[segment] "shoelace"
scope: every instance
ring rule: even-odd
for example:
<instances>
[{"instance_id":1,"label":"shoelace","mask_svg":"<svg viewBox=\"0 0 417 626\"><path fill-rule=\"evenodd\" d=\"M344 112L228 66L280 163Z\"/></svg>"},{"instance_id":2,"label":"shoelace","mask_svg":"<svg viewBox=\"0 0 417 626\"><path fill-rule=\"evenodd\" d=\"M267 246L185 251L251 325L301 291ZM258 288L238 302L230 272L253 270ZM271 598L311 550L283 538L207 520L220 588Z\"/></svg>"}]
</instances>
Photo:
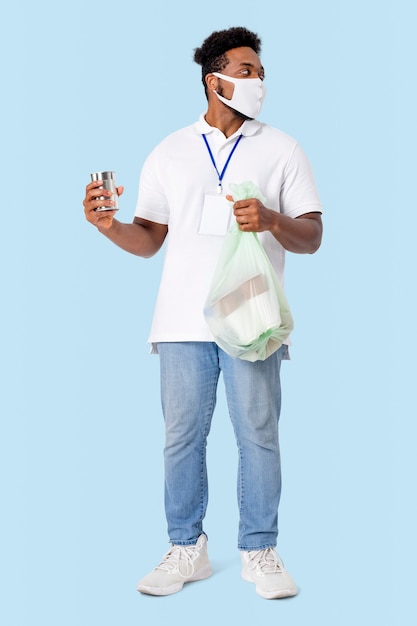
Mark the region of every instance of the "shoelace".
<instances>
[{"instance_id":1,"label":"shoelace","mask_svg":"<svg viewBox=\"0 0 417 626\"><path fill-rule=\"evenodd\" d=\"M249 559L248 565L252 569L257 569L258 573L267 574L274 574L283 570L284 566L273 548L267 548L267 549L256 551L248 551Z\"/></svg>"},{"instance_id":2,"label":"shoelace","mask_svg":"<svg viewBox=\"0 0 417 626\"><path fill-rule=\"evenodd\" d=\"M173 573L178 571L179 576L183 578L190 578L194 573L194 560L199 556L199 552L197 551L195 546L183 546L173 545L171 549L165 554L161 563L155 568Z\"/></svg>"}]
</instances>

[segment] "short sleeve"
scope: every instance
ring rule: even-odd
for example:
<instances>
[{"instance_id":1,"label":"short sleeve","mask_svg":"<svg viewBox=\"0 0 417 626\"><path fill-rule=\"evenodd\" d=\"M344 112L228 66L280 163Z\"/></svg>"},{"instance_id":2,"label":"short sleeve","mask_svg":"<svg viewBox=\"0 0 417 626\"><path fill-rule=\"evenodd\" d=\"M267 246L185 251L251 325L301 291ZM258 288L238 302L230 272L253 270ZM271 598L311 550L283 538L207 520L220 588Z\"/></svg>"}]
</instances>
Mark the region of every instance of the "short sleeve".
<instances>
[{"instance_id":1,"label":"short sleeve","mask_svg":"<svg viewBox=\"0 0 417 626\"><path fill-rule=\"evenodd\" d=\"M283 184L281 188L280 201L281 212L289 216L294 218L309 212L322 212L322 208L315 181L313 172L309 160L300 146L296 144L285 168Z\"/></svg>"},{"instance_id":2,"label":"short sleeve","mask_svg":"<svg viewBox=\"0 0 417 626\"><path fill-rule=\"evenodd\" d=\"M169 220L169 208L160 173L157 149L154 149L146 159L140 175L137 201L135 213L135 217L139 217L154 222L164 224L168 224Z\"/></svg>"}]
</instances>

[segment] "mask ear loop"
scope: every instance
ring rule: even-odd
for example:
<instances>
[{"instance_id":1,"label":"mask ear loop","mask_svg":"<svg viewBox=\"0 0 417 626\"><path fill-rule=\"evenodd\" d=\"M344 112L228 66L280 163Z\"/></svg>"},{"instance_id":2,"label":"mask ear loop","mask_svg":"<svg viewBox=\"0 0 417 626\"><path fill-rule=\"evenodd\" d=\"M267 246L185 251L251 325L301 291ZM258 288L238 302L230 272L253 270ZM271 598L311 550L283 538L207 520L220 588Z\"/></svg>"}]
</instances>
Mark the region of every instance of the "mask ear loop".
<instances>
[{"instance_id":1,"label":"mask ear loop","mask_svg":"<svg viewBox=\"0 0 417 626\"><path fill-rule=\"evenodd\" d=\"M234 86L234 90L231 98L226 98L220 94L218 92L216 89L213 89L214 92L220 101L221 101L228 106L232 106L230 104L233 100L233 95L234 97L237 81L237 79L232 78L217 72L212 72L213 75L220 80L226 80L226 82L232 83Z\"/></svg>"},{"instance_id":2,"label":"mask ear loop","mask_svg":"<svg viewBox=\"0 0 417 626\"><path fill-rule=\"evenodd\" d=\"M235 87L235 82L231 80L229 81L228 81L226 76L216 72L212 72L212 73L218 80L218 82L224 78L227 82L232 82ZM217 89L213 88L212 90L216 95L219 99L224 97L218 92L218 86ZM230 99L226 98L225 101L226 103L231 101L233 97L233 93L231 98Z\"/></svg>"}]
</instances>

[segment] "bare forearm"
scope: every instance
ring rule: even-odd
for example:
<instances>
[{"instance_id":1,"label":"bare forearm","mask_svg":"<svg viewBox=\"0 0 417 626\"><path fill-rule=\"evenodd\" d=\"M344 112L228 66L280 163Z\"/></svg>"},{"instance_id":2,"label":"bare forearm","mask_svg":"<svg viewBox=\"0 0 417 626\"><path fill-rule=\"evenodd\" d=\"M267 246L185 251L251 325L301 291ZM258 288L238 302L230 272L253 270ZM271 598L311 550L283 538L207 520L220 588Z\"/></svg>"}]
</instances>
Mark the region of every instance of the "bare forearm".
<instances>
[{"instance_id":1,"label":"bare forearm","mask_svg":"<svg viewBox=\"0 0 417 626\"><path fill-rule=\"evenodd\" d=\"M165 239L168 229L167 225L135 217L133 223L122 223L115 219L116 210L112 208L115 203L110 198L112 191L101 188L101 181L93 181L87 185L85 197L83 201L85 215L86 219L111 241L124 250L135 255L143 257L151 257L160 249ZM122 195L124 187L117 187L118 196ZM103 212L102 208L110 207ZM100 196L97 195L99 189Z\"/></svg>"},{"instance_id":2,"label":"bare forearm","mask_svg":"<svg viewBox=\"0 0 417 626\"><path fill-rule=\"evenodd\" d=\"M143 225L135 222L131 223L122 223L114 218L110 228L104 228L97 226L99 231L115 244L124 250L130 253L138 256L147 258L152 256L161 248L161 241L157 239L151 229L147 228Z\"/></svg>"},{"instance_id":3,"label":"bare forearm","mask_svg":"<svg viewBox=\"0 0 417 626\"><path fill-rule=\"evenodd\" d=\"M313 253L321 246L322 228L321 214L317 212L305 213L297 218L293 218L265 207L258 199L251 198L249 199L236 201L233 206L233 211L240 229L249 232L262 232L269 231L286 250L297 253ZM233 201L232 196L227 196L228 201Z\"/></svg>"},{"instance_id":4,"label":"bare forearm","mask_svg":"<svg viewBox=\"0 0 417 626\"><path fill-rule=\"evenodd\" d=\"M321 244L322 232L322 226L320 214L316 213L312 213L295 219L279 213L275 213L271 218L271 227L269 230L285 249L291 252L303 254L304 253L311 254L317 251Z\"/></svg>"}]
</instances>

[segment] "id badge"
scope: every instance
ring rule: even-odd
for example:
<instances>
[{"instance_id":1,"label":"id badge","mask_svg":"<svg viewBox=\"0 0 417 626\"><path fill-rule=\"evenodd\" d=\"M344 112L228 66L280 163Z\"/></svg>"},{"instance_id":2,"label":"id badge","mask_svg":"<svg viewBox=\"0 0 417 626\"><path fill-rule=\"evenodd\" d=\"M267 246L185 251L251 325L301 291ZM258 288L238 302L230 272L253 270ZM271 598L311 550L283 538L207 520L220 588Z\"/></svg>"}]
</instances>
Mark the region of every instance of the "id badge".
<instances>
[{"instance_id":1,"label":"id badge","mask_svg":"<svg viewBox=\"0 0 417 626\"><path fill-rule=\"evenodd\" d=\"M224 236L228 230L231 216L231 211L229 203L224 195L205 194L201 219L198 234L207 235Z\"/></svg>"}]
</instances>

